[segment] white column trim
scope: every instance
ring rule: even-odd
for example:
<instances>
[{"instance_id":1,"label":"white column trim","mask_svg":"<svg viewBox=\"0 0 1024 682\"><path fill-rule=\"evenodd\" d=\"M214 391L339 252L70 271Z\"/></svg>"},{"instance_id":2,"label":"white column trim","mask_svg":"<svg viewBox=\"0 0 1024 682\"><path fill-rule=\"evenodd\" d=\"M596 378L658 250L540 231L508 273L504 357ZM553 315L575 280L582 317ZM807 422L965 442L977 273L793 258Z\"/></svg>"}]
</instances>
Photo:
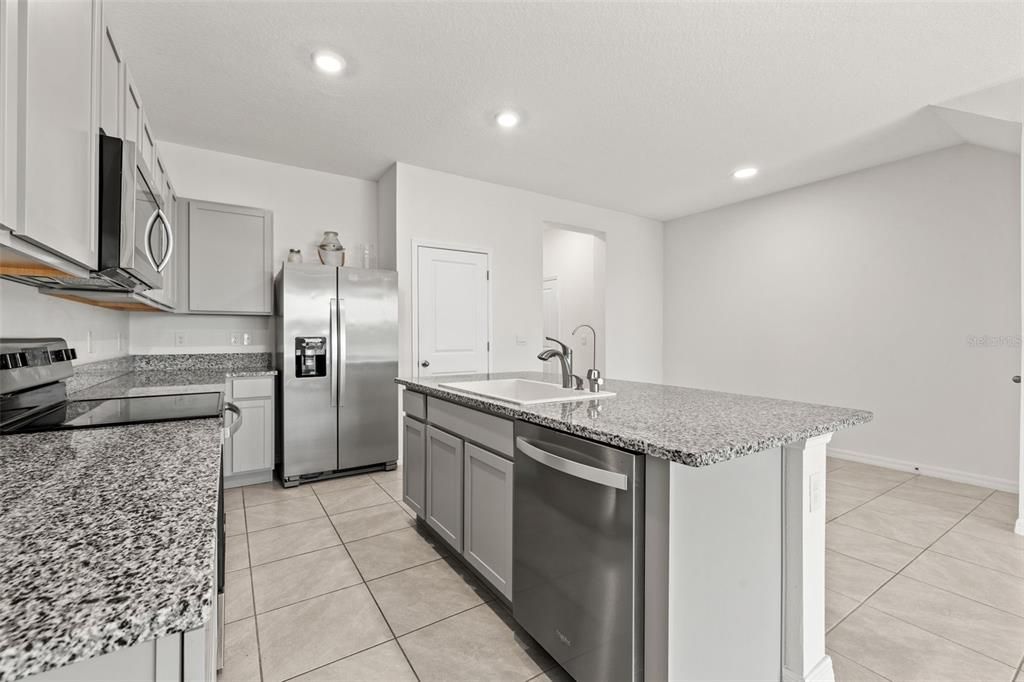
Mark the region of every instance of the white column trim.
<instances>
[{"instance_id":1,"label":"white column trim","mask_svg":"<svg viewBox=\"0 0 1024 682\"><path fill-rule=\"evenodd\" d=\"M831 659L825 652L825 495L826 447L833 435L829 433L792 443L783 447L783 620L782 679L786 682L835 682Z\"/></svg>"}]
</instances>

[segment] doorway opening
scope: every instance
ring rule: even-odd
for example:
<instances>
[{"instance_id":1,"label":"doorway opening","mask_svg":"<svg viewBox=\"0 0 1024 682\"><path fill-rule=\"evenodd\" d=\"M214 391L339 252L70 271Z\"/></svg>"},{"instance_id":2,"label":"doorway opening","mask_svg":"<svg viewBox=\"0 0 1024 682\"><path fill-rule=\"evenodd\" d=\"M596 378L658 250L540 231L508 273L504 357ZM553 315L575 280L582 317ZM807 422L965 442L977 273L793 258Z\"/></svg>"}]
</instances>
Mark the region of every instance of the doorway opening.
<instances>
[{"instance_id":1,"label":"doorway opening","mask_svg":"<svg viewBox=\"0 0 1024 682\"><path fill-rule=\"evenodd\" d=\"M575 374L584 376L588 368L595 367L605 373L605 269L606 247L603 233L567 225L546 222L543 235L543 310L544 336L556 338L573 350ZM545 362L543 369L544 373L557 375L560 371L556 362ZM586 328L579 328L580 325L591 325L595 334ZM555 347L550 341L545 341L545 347Z\"/></svg>"}]
</instances>

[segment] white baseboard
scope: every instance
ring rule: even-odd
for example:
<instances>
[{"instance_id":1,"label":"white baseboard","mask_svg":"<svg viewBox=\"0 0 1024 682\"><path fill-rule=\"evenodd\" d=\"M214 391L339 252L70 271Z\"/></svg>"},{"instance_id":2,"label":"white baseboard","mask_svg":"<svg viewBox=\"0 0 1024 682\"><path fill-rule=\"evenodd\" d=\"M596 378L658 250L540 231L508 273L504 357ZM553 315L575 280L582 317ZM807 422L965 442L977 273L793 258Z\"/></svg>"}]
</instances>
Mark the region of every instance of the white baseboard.
<instances>
[{"instance_id":1,"label":"white baseboard","mask_svg":"<svg viewBox=\"0 0 1024 682\"><path fill-rule=\"evenodd\" d=\"M957 482L1014 493L1018 493L1019 487L1018 481L982 475L955 469L918 464L909 461L829 447L828 455L835 458L920 474Z\"/></svg>"}]
</instances>

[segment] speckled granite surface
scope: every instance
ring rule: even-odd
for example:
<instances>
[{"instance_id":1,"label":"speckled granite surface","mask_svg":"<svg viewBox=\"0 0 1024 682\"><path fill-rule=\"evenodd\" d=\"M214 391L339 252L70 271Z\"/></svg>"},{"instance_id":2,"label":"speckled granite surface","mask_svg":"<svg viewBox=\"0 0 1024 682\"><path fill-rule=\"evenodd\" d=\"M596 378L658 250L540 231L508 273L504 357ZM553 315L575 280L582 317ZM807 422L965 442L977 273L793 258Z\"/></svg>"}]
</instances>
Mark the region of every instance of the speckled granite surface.
<instances>
[{"instance_id":1,"label":"speckled granite surface","mask_svg":"<svg viewBox=\"0 0 1024 682\"><path fill-rule=\"evenodd\" d=\"M224 390L227 379L276 375L276 370L245 370L231 371L222 367L190 370L145 370L129 372L116 378L73 393L70 397L77 400L171 393L188 393Z\"/></svg>"},{"instance_id":2,"label":"speckled granite surface","mask_svg":"<svg viewBox=\"0 0 1024 682\"><path fill-rule=\"evenodd\" d=\"M867 411L648 383L607 380L605 389L618 395L596 401L588 400L583 392L579 402L522 406L442 388L438 384L459 381L520 378L552 382L551 378L539 372L510 373L452 376L424 379L398 378L396 382L417 391L471 407L545 426L638 453L649 454L694 467L710 465L870 421L873 415Z\"/></svg>"},{"instance_id":3,"label":"speckled granite surface","mask_svg":"<svg viewBox=\"0 0 1024 682\"><path fill-rule=\"evenodd\" d=\"M81 364L77 362L73 363L74 375L66 380L67 389L69 393L85 389L89 387L115 378L133 370L134 362L132 356L124 356L116 358Z\"/></svg>"},{"instance_id":4,"label":"speckled granite surface","mask_svg":"<svg viewBox=\"0 0 1024 682\"><path fill-rule=\"evenodd\" d=\"M222 369L226 371L237 371L241 372L269 370L272 366L272 354L268 352L258 352L254 353L226 353L134 355L134 370L183 370Z\"/></svg>"},{"instance_id":5,"label":"speckled granite surface","mask_svg":"<svg viewBox=\"0 0 1024 682\"><path fill-rule=\"evenodd\" d=\"M199 627L208 620L216 588L216 511L220 470L219 418L0 437L0 661L0 680L7 682L148 640Z\"/></svg>"}]
</instances>

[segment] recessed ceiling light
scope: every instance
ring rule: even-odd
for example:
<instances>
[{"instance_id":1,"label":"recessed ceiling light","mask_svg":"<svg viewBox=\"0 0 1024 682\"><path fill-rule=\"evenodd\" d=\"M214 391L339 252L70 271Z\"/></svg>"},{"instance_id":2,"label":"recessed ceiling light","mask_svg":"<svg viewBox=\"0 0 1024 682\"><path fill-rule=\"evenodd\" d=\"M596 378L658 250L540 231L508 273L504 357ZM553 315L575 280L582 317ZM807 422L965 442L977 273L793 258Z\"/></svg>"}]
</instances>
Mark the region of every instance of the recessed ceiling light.
<instances>
[{"instance_id":1,"label":"recessed ceiling light","mask_svg":"<svg viewBox=\"0 0 1024 682\"><path fill-rule=\"evenodd\" d=\"M733 177L737 179L748 179L753 177L758 174L758 169L754 167L745 167L737 170L733 172Z\"/></svg>"},{"instance_id":2,"label":"recessed ceiling light","mask_svg":"<svg viewBox=\"0 0 1024 682\"><path fill-rule=\"evenodd\" d=\"M520 123L521 117L517 112L511 111L503 111L496 116L495 120L500 127L508 129L515 128Z\"/></svg>"},{"instance_id":3,"label":"recessed ceiling light","mask_svg":"<svg viewBox=\"0 0 1024 682\"><path fill-rule=\"evenodd\" d=\"M341 56L333 52L325 50L319 50L313 53L312 58L313 62L317 69L326 74L335 74L339 73L345 68L346 62Z\"/></svg>"}]
</instances>

